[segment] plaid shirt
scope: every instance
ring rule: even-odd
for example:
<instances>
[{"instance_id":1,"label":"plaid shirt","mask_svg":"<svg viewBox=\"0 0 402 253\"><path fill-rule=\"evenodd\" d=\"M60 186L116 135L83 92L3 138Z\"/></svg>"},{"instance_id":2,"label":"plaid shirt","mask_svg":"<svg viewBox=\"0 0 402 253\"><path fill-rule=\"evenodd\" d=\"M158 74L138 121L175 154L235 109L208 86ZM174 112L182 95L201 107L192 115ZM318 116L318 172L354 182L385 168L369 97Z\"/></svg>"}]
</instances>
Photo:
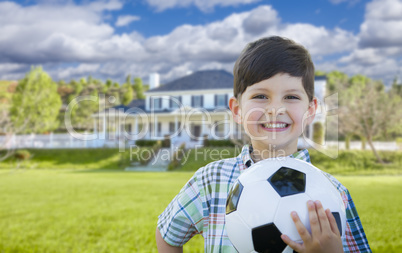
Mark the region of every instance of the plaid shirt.
<instances>
[{"instance_id":1,"label":"plaid shirt","mask_svg":"<svg viewBox=\"0 0 402 253\"><path fill-rule=\"evenodd\" d=\"M246 145L239 156L210 163L204 167L200 168L187 183L159 217L158 224L158 228L162 236L167 243L174 246L182 246L196 234L201 234L204 238L204 243L205 252L237 252L231 243L227 235L225 227L225 212L227 195L231 186L243 171L249 167L254 163L250 155L251 146ZM343 242L343 247L345 252L371 252L361 223L352 199L347 189L338 181L328 173L323 172L336 187L340 193L346 208L347 224L345 235ZM305 149L289 156L311 163L308 151Z\"/></svg>"}]
</instances>

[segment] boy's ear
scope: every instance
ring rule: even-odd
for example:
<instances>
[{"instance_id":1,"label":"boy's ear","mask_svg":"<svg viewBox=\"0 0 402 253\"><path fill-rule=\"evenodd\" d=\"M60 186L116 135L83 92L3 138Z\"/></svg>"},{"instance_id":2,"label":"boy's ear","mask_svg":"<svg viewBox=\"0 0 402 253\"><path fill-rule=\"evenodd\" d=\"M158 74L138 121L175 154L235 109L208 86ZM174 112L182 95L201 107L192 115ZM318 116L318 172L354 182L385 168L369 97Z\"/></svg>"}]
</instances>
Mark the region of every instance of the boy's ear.
<instances>
[{"instance_id":1,"label":"boy's ear","mask_svg":"<svg viewBox=\"0 0 402 253\"><path fill-rule=\"evenodd\" d=\"M316 97L314 97L312 101L309 103L309 107L307 111L307 118L306 116L307 125L311 124L313 121L315 117L317 108L318 106L318 101Z\"/></svg>"},{"instance_id":2,"label":"boy's ear","mask_svg":"<svg viewBox=\"0 0 402 253\"><path fill-rule=\"evenodd\" d=\"M233 97L230 98L229 103L229 107L232 113L233 119L236 123L240 124L242 123L241 112L240 103L238 99L233 96Z\"/></svg>"}]
</instances>

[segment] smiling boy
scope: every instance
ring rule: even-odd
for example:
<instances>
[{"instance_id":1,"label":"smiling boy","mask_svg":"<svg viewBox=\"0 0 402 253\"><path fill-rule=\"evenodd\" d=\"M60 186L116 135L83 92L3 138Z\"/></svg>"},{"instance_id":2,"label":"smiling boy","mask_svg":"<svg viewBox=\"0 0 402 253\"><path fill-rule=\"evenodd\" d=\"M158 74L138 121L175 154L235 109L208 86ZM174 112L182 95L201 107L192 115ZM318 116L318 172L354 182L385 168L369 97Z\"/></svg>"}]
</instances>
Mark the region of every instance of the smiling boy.
<instances>
[{"instance_id":1,"label":"smiling boy","mask_svg":"<svg viewBox=\"0 0 402 253\"><path fill-rule=\"evenodd\" d=\"M253 164L267 158L286 156L311 162L307 149L297 151L297 142L305 127L313 121L318 102L314 96L314 66L307 50L290 40L275 36L258 40L246 46L234 66L234 97L230 98L229 105L235 122L242 125L252 144L244 146L241 153L236 157L213 162L199 169L187 183L159 217L156 238L159 252L182 252L182 246L196 234L201 234L204 238L204 252L236 252L226 233L225 224L225 207L228 191L238 176ZM342 240L336 227L336 222L329 210L324 210L320 202L307 202L311 226L311 234L302 224L296 213L291 213L295 225L303 240L303 244L293 242L286 235L282 235L282 240L298 252L371 252L363 228L348 190L338 181L330 175L323 172L337 188L344 201L347 217L347 225L344 239Z\"/></svg>"}]
</instances>

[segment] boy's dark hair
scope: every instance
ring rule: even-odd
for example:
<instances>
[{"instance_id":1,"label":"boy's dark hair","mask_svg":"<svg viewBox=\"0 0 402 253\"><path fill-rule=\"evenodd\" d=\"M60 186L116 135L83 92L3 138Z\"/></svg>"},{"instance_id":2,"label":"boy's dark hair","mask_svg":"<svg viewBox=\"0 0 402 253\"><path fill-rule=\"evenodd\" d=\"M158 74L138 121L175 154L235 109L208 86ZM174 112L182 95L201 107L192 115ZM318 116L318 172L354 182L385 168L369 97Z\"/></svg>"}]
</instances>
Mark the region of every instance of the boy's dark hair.
<instances>
[{"instance_id":1,"label":"boy's dark hair","mask_svg":"<svg viewBox=\"0 0 402 253\"><path fill-rule=\"evenodd\" d=\"M242 52L236 62L233 69L234 79L234 94L237 99L249 86L272 77L279 73L286 73L294 77L301 77L303 86L311 102L314 95L314 65L311 59L309 52L302 46L289 39L277 36L267 37L248 44Z\"/></svg>"}]
</instances>

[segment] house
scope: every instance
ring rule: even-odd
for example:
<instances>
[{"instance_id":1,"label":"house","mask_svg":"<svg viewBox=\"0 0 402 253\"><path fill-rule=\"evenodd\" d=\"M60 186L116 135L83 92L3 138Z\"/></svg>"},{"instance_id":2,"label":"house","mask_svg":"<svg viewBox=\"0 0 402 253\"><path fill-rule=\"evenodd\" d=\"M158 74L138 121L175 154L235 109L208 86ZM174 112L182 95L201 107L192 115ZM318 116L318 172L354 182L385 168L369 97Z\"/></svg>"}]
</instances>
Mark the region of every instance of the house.
<instances>
[{"instance_id":1,"label":"house","mask_svg":"<svg viewBox=\"0 0 402 253\"><path fill-rule=\"evenodd\" d=\"M207 70L193 73L161 86L159 82L159 76L155 74L150 74L150 89L145 93L146 99L142 100L134 100L127 106L119 105L94 115L102 124L102 136L107 140L122 139L132 143L139 139L159 139L170 138L174 146L185 142L188 148L198 144L202 144L203 138L216 139L241 138L241 127L234 123L228 105L229 98L233 95L233 74L222 70ZM325 92L326 78L317 77L315 81L316 89L315 94L322 102ZM312 136L312 126L307 130L308 136ZM314 120L323 122L325 117L318 117Z\"/></svg>"}]
</instances>

